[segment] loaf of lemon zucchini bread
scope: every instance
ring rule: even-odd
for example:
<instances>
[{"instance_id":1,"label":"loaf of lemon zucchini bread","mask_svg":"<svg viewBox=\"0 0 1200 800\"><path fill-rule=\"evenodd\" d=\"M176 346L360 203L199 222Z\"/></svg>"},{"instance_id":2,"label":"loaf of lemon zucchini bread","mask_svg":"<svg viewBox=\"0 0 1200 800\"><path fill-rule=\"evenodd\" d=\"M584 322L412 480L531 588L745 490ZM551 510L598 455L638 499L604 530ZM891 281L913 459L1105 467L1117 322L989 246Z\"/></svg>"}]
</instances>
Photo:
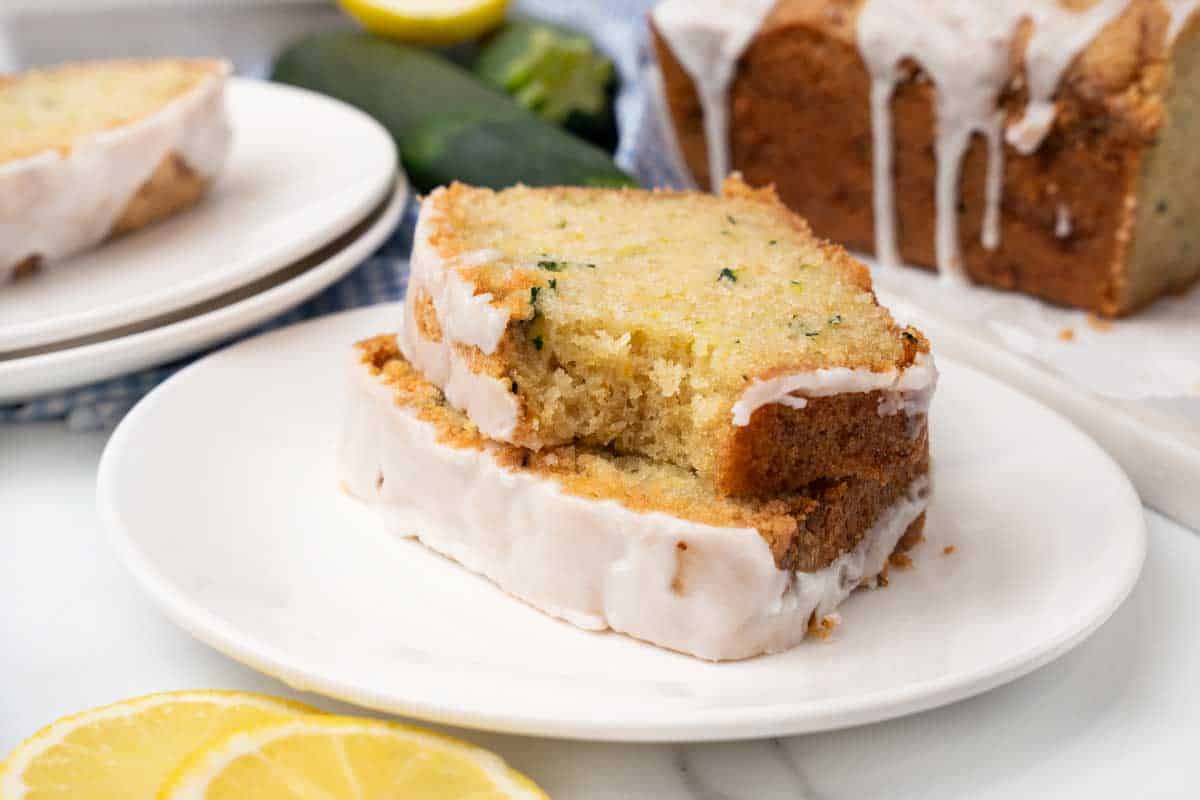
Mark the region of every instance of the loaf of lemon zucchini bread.
<instances>
[{"instance_id":1,"label":"loaf of lemon zucchini bread","mask_svg":"<svg viewBox=\"0 0 1200 800\"><path fill-rule=\"evenodd\" d=\"M157 60L80 63L0 77L0 280L33 271L42 262L63 258L178 212L199 200L228 156L231 136L222 93L228 66L220 61Z\"/></svg>"},{"instance_id":2,"label":"loaf of lemon zucchini bread","mask_svg":"<svg viewBox=\"0 0 1200 800\"><path fill-rule=\"evenodd\" d=\"M784 202L808 219L817 233L887 261L935 268L947 279L964 279L1110 315L1128 314L1165 293L1186 288L1200 272L1200 162L1200 33L1194 0L937 0L749 0L736 6L716 0L664 0L651 15L669 114L683 158L700 185L718 184L725 168L739 169L751 183L774 181Z\"/></svg>"},{"instance_id":3,"label":"loaf of lemon zucchini bread","mask_svg":"<svg viewBox=\"0 0 1200 800\"><path fill-rule=\"evenodd\" d=\"M926 340L915 329L899 327L875 299L867 270L840 248L815 239L804 222L779 203L771 189L752 190L735 176L726 182L723 198L706 194L572 188L486 190L456 185L433 192L423 203L417 227L400 346L406 358L489 438L535 451L573 444L612 450L695 472L721 495L761 496L802 490L817 480L854 478L881 482L925 458L926 412L936 375Z\"/></svg>"}]
</instances>

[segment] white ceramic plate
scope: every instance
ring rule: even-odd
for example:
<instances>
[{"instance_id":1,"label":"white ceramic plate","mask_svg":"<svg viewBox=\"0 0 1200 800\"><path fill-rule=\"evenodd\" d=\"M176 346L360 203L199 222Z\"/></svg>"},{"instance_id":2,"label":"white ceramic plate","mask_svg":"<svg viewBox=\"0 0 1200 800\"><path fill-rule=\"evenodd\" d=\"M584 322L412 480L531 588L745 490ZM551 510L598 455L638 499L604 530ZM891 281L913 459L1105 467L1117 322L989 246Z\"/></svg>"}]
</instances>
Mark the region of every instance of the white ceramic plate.
<instances>
[{"instance_id":1,"label":"white ceramic plate","mask_svg":"<svg viewBox=\"0 0 1200 800\"><path fill-rule=\"evenodd\" d=\"M373 513L339 491L335 468L347 350L355 339L398 327L400 307L385 305L325 318L249 340L197 362L155 390L126 417L109 442L99 470L98 507L128 567L165 611L191 633L233 657L296 686L378 709L466 726L542 735L615 740L709 740L809 732L870 722L946 704L1012 680L1072 648L1110 616L1136 582L1146 546L1142 508L1126 477L1103 451L1058 414L970 368L942 358L943 377L933 409L935 499L912 570L894 571L889 588L855 594L842 608L844 620L830 643L812 641L784 654L718 665L703 662L610 633L589 633L543 615L417 543L385 536Z\"/></svg>"},{"instance_id":2,"label":"white ceramic plate","mask_svg":"<svg viewBox=\"0 0 1200 800\"><path fill-rule=\"evenodd\" d=\"M367 115L344 103L301 89L245 79L231 79L228 89L228 106L235 137L231 159L207 198L187 212L63 262L49 264L33 276L0 286L0 354L92 334L201 302L260 278L308 254L343 234L379 205L390 190L397 164L394 144L386 130Z\"/></svg>"},{"instance_id":3,"label":"white ceramic plate","mask_svg":"<svg viewBox=\"0 0 1200 800\"><path fill-rule=\"evenodd\" d=\"M169 361L221 341L280 314L316 294L359 265L389 236L400 220L408 194L408 185L401 175L392 196L353 229L316 252L249 285L195 307L179 310L145 325L136 325L114 334L87 338L75 346L13 358L0 358L0 402L11 402L100 380Z\"/></svg>"},{"instance_id":4,"label":"white ceramic plate","mask_svg":"<svg viewBox=\"0 0 1200 800\"><path fill-rule=\"evenodd\" d=\"M1194 490L1200 483L1200 426L1189 423L1185 414L1167 413L1166 409L1187 410L1186 400L1175 406L1164 400L1157 409L1151 403L1100 397L1021 354L1009 350L978 327L938 314L912 300L899 297L876 284L877 296L896 317L917 325L941 353L948 354L1022 391L1069 418L1114 457L1128 475L1145 503L1188 527L1200 530L1200 493Z\"/></svg>"}]
</instances>

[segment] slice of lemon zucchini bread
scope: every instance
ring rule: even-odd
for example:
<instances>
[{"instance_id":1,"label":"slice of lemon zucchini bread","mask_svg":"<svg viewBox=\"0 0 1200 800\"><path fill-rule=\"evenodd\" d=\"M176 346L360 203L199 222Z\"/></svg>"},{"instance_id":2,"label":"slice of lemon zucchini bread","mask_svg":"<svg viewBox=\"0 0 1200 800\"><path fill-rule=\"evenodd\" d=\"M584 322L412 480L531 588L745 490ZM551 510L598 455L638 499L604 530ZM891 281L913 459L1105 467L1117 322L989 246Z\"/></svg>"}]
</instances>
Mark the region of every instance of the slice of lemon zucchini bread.
<instances>
[{"instance_id":1,"label":"slice of lemon zucchini bread","mask_svg":"<svg viewBox=\"0 0 1200 800\"><path fill-rule=\"evenodd\" d=\"M723 198L706 194L570 188L488 190L456 185L435 191L424 201L417 228L401 343L405 356L489 437L535 450L575 442L638 455L698 472L725 495L755 495L792 491L826 478L880 478L922 458L926 410L936 377L927 342L917 330L900 328L874 298L868 271L840 248L813 238L806 224L780 204L772 189L751 190L735 176L725 184Z\"/></svg>"},{"instance_id":2,"label":"slice of lemon zucchini bread","mask_svg":"<svg viewBox=\"0 0 1200 800\"><path fill-rule=\"evenodd\" d=\"M921 436L921 457L893 468L883 481L852 479L822 482L798 492L753 499L721 497L707 480L688 469L584 445L549 446L537 452L489 440L401 355L394 336L385 335L360 343L354 352L349 410L341 454L341 476L347 492L378 507L392 533L415 537L541 610L586 629L612 629L672 649L713 660L742 658L793 647L860 585L873 585L895 551L909 549L921 536L928 491L926 438Z\"/></svg>"},{"instance_id":3,"label":"slice of lemon zucchini bread","mask_svg":"<svg viewBox=\"0 0 1200 800\"><path fill-rule=\"evenodd\" d=\"M35 269L40 262L62 258L175 213L199 200L228 156L231 136L222 94L229 65L204 59L77 63L0 78L0 280Z\"/></svg>"}]
</instances>

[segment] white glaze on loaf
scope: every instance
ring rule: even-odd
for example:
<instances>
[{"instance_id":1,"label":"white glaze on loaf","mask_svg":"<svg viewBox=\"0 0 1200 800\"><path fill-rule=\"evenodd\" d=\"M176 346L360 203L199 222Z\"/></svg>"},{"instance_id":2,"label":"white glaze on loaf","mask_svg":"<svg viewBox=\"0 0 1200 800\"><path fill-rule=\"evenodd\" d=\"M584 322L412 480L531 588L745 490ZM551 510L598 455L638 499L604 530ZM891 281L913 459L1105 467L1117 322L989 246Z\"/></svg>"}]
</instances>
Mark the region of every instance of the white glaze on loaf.
<instances>
[{"instance_id":1,"label":"white glaze on loaf","mask_svg":"<svg viewBox=\"0 0 1200 800\"><path fill-rule=\"evenodd\" d=\"M508 325L509 313L491 304L493 297L490 293L474 294L474 287L459 275L457 268L484 264L497 256L487 250L470 253L451 262L441 256L430 240L437 213L435 199L443 190L438 188L424 201L415 229L403 323L397 339L402 353L430 382L442 389L451 405L467 414L487 437L510 442L518 424L519 404L508 383L473 371L461 348L473 347L488 355L494 353ZM422 297L429 297L436 312L441 333L440 342L427 338L418 330L416 302Z\"/></svg>"},{"instance_id":2,"label":"white glaze on loaf","mask_svg":"<svg viewBox=\"0 0 1200 800\"><path fill-rule=\"evenodd\" d=\"M810 573L779 570L765 540L752 528L722 528L684 520L660 512L637 513L612 500L589 499L566 493L554 480L503 468L487 449L461 448L438 443L435 428L395 402L393 391L355 358L340 461L343 486L354 496L376 507L390 533L412 536L544 612L589 630L612 630L708 660L738 659L789 649L805 638L810 618L830 615L860 583L879 574L907 528L927 508L928 478L915 480L905 496L878 518L857 547L823 569Z\"/></svg>"},{"instance_id":3,"label":"white glaze on loaf","mask_svg":"<svg viewBox=\"0 0 1200 800\"><path fill-rule=\"evenodd\" d=\"M224 88L229 65L222 64L220 69L159 110L135 122L77 139L68 152L48 151L0 165L0 283L12 277L13 268L33 255L47 261L58 260L93 247L106 239L130 201L168 155L174 153L199 177L210 180L219 173L230 151L232 134L225 107Z\"/></svg>"},{"instance_id":4,"label":"white glaze on loaf","mask_svg":"<svg viewBox=\"0 0 1200 800\"><path fill-rule=\"evenodd\" d=\"M691 0L667 0L654 8L652 14L657 27L668 34L681 64L695 83L703 114L712 192L718 192L730 169L728 94L738 60L773 6L775 0L714 0L693 4Z\"/></svg>"},{"instance_id":5,"label":"white glaze on loaf","mask_svg":"<svg viewBox=\"0 0 1200 800\"><path fill-rule=\"evenodd\" d=\"M931 353L918 353L913 364L905 369L876 372L858 369L834 368L785 374L764 380L755 379L732 408L733 424L740 426L748 425L753 413L764 405L776 403L799 409L806 408L808 398L827 397L843 394L882 392L878 412L882 417L902 412L911 417L925 417L937 382L937 372Z\"/></svg>"},{"instance_id":6,"label":"white glaze on loaf","mask_svg":"<svg viewBox=\"0 0 1200 800\"><path fill-rule=\"evenodd\" d=\"M1005 142L1024 155L1036 151L1051 128L1056 112L1054 97L1070 64L1129 4L1130 0L1099 0L1088 8L1076 12L1053 0L865 0L857 19L856 36L860 54L871 75L872 148L875 256L882 265L898 264L894 200L891 102L905 59L917 62L936 87L936 259L940 276L951 283L963 281L957 222L961 162L972 137L978 133L987 141L989 158L981 241L989 250L999 246L1004 147ZM727 90L738 60L766 16L758 5L735 21L728 18L723 0L666 0L656 8L653 21L669 47L694 80L701 103L714 187L730 166ZM1023 77L1030 94L1024 114L1007 127L997 102L1001 91L1014 77L1010 53L1023 22L1029 21L1032 31L1025 54ZM1167 40L1172 42L1200 5L1200 0L1162 0L1170 16ZM701 74L689 64L705 57L711 59ZM734 41L740 47L711 47L713 41ZM723 99L716 110L709 109L718 97ZM747 37L748 24L756 25Z\"/></svg>"}]
</instances>

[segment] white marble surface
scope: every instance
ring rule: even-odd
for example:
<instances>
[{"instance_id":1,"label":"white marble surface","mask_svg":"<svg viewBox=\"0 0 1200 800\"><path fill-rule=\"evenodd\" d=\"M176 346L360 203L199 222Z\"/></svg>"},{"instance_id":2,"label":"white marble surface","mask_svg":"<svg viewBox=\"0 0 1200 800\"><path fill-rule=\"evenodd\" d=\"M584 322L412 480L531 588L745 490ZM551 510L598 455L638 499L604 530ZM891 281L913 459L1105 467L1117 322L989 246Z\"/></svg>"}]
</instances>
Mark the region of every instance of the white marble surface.
<instances>
[{"instance_id":1,"label":"white marble surface","mask_svg":"<svg viewBox=\"0 0 1200 800\"><path fill-rule=\"evenodd\" d=\"M454 732L496 750L543 785L556 798L697 798L704 800L827 798L1050 798L1073 794L1090 798L1195 797L1200 790L1200 762L1195 755L1200 730L1200 536L1150 512L1150 552L1141 583L1121 610L1090 640L1059 661L1011 685L954 706L887 723L835 733L781 740L701 745L616 745L542 740L465 731ZM121 698L154 691L198 687L244 688L296 696L285 687L213 652L171 625L139 591L112 554L93 508L95 470L105 436L69 432L57 425L0 426L0 590L0 754L54 717ZM304 697L331 710L347 707Z\"/></svg>"}]
</instances>

